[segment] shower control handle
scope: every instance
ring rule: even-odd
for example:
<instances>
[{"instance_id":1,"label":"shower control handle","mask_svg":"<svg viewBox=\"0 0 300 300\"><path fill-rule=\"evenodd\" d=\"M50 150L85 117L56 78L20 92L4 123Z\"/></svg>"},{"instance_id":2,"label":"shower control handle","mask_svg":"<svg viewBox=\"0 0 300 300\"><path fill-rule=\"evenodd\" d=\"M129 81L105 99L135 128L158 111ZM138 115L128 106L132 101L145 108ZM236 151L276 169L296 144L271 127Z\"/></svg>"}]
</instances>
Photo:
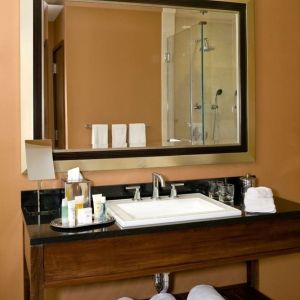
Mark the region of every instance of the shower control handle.
<instances>
[{"instance_id":1,"label":"shower control handle","mask_svg":"<svg viewBox=\"0 0 300 300\"><path fill-rule=\"evenodd\" d=\"M193 108L196 110L201 110L202 109L202 105L198 103L196 103Z\"/></svg>"}]
</instances>

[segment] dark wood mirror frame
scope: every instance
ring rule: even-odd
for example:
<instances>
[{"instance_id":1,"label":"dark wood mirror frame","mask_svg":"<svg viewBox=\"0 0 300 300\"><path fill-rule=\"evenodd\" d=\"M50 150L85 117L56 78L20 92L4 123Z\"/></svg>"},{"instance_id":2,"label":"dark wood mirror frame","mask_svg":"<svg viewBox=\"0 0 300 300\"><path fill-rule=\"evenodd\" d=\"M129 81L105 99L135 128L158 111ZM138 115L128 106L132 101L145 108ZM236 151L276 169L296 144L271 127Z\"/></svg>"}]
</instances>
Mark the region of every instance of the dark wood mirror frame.
<instances>
[{"instance_id":1,"label":"dark wood mirror frame","mask_svg":"<svg viewBox=\"0 0 300 300\"><path fill-rule=\"evenodd\" d=\"M247 96L247 45L246 22L246 3L239 3L218 1L206 0L165 0L161 1L155 0L137 0L130 1L118 0L118 2L123 2L141 4L163 5L200 8L237 11L239 15L240 57L240 72L241 102L240 145L218 146L201 146L162 148L128 149L116 150L110 149L102 151L98 150L54 150L53 155L54 160L74 160L97 159L120 158L144 157L190 155L201 154L235 153L248 152L248 147L247 108L248 101ZM42 6L43 0L34 0L33 5L34 26L33 41L33 60L34 64L33 85L33 125L34 131L33 133L34 139L42 139L42 77ZM116 2L109 0L109 2Z\"/></svg>"}]
</instances>

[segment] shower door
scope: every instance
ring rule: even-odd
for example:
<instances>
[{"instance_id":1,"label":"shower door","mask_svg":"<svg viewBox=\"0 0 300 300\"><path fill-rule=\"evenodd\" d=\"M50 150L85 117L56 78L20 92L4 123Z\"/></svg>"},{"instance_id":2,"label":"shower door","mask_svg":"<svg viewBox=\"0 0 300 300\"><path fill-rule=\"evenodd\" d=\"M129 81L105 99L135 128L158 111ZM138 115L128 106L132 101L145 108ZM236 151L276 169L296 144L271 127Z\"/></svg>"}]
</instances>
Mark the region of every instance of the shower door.
<instances>
[{"instance_id":1,"label":"shower door","mask_svg":"<svg viewBox=\"0 0 300 300\"><path fill-rule=\"evenodd\" d=\"M190 30L186 30L169 37L167 42L168 50L165 56L166 61L168 64L167 72L168 72L167 81L168 89L168 137L171 142L191 143L191 132L189 124L191 123L191 110L190 110L192 98L191 83L191 62L190 39Z\"/></svg>"},{"instance_id":2,"label":"shower door","mask_svg":"<svg viewBox=\"0 0 300 300\"><path fill-rule=\"evenodd\" d=\"M166 59L168 64L168 78L167 82L168 88L168 134L169 140L175 142L183 144L203 144L202 132L203 116L202 109L203 105L202 90L202 71L199 53L195 53L196 49L194 39L195 32L190 28L177 33L168 38L168 51L166 55Z\"/></svg>"}]
</instances>

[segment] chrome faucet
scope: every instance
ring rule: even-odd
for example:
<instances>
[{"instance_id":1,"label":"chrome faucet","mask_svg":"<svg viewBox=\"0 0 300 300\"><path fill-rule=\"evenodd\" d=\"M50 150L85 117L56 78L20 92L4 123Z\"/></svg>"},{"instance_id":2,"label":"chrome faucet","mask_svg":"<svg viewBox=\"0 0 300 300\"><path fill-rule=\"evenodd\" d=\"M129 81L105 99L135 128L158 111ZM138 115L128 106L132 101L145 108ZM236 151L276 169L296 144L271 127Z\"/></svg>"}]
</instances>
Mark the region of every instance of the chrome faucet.
<instances>
[{"instance_id":1,"label":"chrome faucet","mask_svg":"<svg viewBox=\"0 0 300 300\"><path fill-rule=\"evenodd\" d=\"M159 182L161 185L161 187L165 187L165 181L162 175L158 173L153 172L152 174L153 188L153 192L152 199L156 200L160 198L159 193Z\"/></svg>"}]
</instances>

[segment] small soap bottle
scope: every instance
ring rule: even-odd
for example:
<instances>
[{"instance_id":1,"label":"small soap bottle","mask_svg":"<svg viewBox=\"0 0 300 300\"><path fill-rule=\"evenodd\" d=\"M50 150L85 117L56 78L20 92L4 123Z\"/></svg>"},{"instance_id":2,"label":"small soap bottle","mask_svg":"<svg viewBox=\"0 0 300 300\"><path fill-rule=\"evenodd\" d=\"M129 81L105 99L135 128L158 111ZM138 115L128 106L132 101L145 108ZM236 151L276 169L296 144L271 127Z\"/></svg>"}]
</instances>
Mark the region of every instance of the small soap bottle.
<instances>
[{"instance_id":1,"label":"small soap bottle","mask_svg":"<svg viewBox=\"0 0 300 300\"><path fill-rule=\"evenodd\" d=\"M100 202L101 202L100 217L100 221L102 222L106 221L106 197L104 196L102 196Z\"/></svg>"},{"instance_id":2,"label":"small soap bottle","mask_svg":"<svg viewBox=\"0 0 300 300\"><path fill-rule=\"evenodd\" d=\"M63 199L62 200L61 209L61 213L62 225L67 225L68 223L68 202L66 198L65 198Z\"/></svg>"}]
</instances>

